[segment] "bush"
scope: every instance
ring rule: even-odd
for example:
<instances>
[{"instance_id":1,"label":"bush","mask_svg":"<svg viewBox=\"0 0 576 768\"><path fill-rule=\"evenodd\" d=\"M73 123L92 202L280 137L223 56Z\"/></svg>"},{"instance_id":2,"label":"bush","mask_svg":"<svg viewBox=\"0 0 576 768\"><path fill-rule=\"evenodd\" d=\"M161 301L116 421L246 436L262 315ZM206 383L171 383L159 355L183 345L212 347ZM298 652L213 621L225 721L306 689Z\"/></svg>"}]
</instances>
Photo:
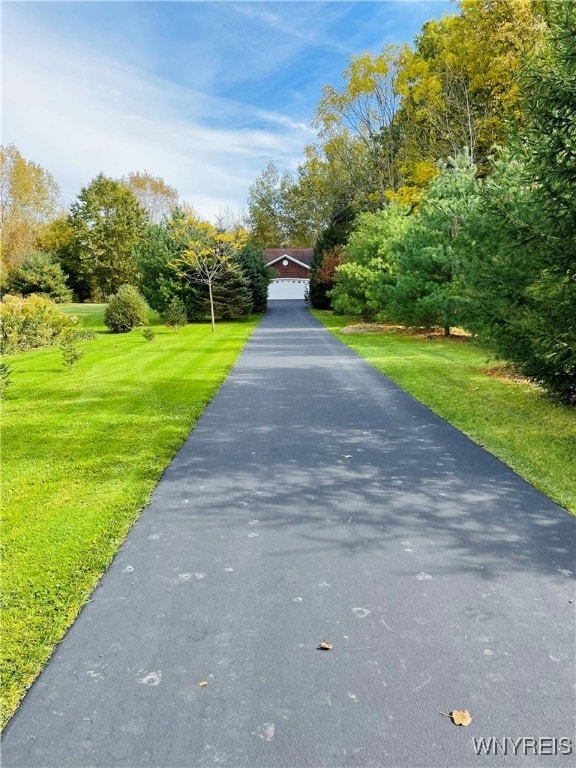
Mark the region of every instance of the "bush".
<instances>
[{"instance_id":1,"label":"bush","mask_svg":"<svg viewBox=\"0 0 576 768\"><path fill-rule=\"evenodd\" d=\"M68 316L61 312L53 301L47 297L33 294L26 298L6 294L0 304L0 344L3 352L9 354L23 350L51 345L57 342L60 335L65 329L74 328L78 323L77 318Z\"/></svg>"},{"instance_id":2,"label":"bush","mask_svg":"<svg viewBox=\"0 0 576 768\"><path fill-rule=\"evenodd\" d=\"M147 326L143 328L142 334L144 339L148 341L153 341L155 337L155 333L152 327L148 326Z\"/></svg>"},{"instance_id":3,"label":"bush","mask_svg":"<svg viewBox=\"0 0 576 768\"><path fill-rule=\"evenodd\" d=\"M175 295L170 301L166 310L162 316L164 323L169 327L176 329L185 326L187 322L186 308L182 300Z\"/></svg>"},{"instance_id":4,"label":"bush","mask_svg":"<svg viewBox=\"0 0 576 768\"><path fill-rule=\"evenodd\" d=\"M123 333L128 332L136 326L143 325L147 322L149 308L145 300L134 286L128 285L123 285L118 290L110 299L105 311L104 320L107 327L114 333Z\"/></svg>"},{"instance_id":5,"label":"bush","mask_svg":"<svg viewBox=\"0 0 576 768\"><path fill-rule=\"evenodd\" d=\"M29 254L21 265L15 268L7 278L7 291L12 294L18 294L25 296L32 294L42 294L48 296L54 301L59 303L71 301L72 297L72 292L66 284L66 277L55 257L51 254L40 251L36 251Z\"/></svg>"}]
</instances>

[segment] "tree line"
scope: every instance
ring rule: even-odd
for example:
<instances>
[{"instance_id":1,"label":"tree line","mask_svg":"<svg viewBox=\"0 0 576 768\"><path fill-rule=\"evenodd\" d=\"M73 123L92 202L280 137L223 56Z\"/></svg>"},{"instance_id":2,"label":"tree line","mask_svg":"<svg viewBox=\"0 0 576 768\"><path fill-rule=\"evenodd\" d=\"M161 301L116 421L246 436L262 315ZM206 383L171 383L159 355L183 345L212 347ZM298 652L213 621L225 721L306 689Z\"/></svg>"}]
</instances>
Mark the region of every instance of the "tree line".
<instances>
[{"instance_id":1,"label":"tree line","mask_svg":"<svg viewBox=\"0 0 576 768\"><path fill-rule=\"evenodd\" d=\"M58 187L48 172L35 163L25 159L13 144L1 149L2 276L4 293L21 295L42 294L56 301L107 301L125 285L139 289L151 308L164 315L177 304L189 320L200 320L211 315L213 329L215 318L234 319L265 310L270 276L264 264L262 250L248 241L248 233L235 221L219 222L215 226L201 220L190 206L180 203L177 191L162 180L146 172L137 172L118 180L100 174L81 190L68 212L60 209Z\"/></svg>"},{"instance_id":2,"label":"tree line","mask_svg":"<svg viewBox=\"0 0 576 768\"><path fill-rule=\"evenodd\" d=\"M461 0L457 13L425 23L413 46L386 46L380 54L363 53L351 58L340 89L325 86L315 115L319 141L306 149L306 158L293 177L270 165L250 188L249 210L254 240L297 246L315 243L309 298L313 306L342 314L421 327L464 328L564 403L576 404L576 3L553 0Z\"/></svg>"}]
</instances>

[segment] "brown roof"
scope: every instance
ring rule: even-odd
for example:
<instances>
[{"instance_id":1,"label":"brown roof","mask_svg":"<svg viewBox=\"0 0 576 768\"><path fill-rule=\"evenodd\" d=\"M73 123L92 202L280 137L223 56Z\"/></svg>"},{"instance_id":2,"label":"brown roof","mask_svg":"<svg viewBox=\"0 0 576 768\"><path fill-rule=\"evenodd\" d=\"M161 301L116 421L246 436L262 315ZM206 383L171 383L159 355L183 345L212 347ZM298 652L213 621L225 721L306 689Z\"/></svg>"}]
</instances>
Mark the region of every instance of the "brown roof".
<instances>
[{"instance_id":1,"label":"brown roof","mask_svg":"<svg viewBox=\"0 0 576 768\"><path fill-rule=\"evenodd\" d=\"M313 248L302 248L298 249L282 248L270 248L264 250L265 257L265 261L267 264L285 255L293 258L311 267L314 252Z\"/></svg>"}]
</instances>

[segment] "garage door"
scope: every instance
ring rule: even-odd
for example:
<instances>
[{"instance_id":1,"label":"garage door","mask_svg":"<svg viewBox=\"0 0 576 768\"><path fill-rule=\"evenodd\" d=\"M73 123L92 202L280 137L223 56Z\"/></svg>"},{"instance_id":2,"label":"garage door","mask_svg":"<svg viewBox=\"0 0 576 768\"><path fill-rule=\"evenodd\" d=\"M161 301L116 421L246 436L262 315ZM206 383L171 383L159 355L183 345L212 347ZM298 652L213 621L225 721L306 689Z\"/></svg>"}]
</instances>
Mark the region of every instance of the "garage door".
<instances>
[{"instance_id":1,"label":"garage door","mask_svg":"<svg viewBox=\"0 0 576 768\"><path fill-rule=\"evenodd\" d=\"M274 280L270 283L268 291L268 300L285 300L304 299L305 295L305 291L310 281L306 279L295 279L283 278Z\"/></svg>"}]
</instances>

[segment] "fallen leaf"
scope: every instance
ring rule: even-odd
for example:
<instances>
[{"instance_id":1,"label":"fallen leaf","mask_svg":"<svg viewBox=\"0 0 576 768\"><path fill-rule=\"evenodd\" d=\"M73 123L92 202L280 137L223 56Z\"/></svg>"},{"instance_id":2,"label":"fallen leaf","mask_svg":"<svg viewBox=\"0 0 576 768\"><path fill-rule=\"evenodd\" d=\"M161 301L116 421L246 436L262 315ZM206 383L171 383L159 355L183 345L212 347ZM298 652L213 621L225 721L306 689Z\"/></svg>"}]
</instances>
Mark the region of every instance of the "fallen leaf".
<instances>
[{"instance_id":1,"label":"fallen leaf","mask_svg":"<svg viewBox=\"0 0 576 768\"><path fill-rule=\"evenodd\" d=\"M333 644L325 642L321 642L318 647L318 649L323 650L332 650L333 648Z\"/></svg>"},{"instance_id":2,"label":"fallen leaf","mask_svg":"<svg viewBox=\"0 0 576 768\"><path fill-rule=\"evenodd\" d=\"M206 687L208 685L207 681L203 680L198 683L199 687Z\"/></svg>"},{"instance_id":3,"label":"fallen leaf","mask_svg":"<svg viewBox=\"0 0 576 768\"><path fill-rule=\"evenodd\" d=\"M464 726L468 726L472 722L472 718L468 710L453 710L449 713L440 712L441 715L451 718L455 725Z\"/></svg>"}]
</instances>

